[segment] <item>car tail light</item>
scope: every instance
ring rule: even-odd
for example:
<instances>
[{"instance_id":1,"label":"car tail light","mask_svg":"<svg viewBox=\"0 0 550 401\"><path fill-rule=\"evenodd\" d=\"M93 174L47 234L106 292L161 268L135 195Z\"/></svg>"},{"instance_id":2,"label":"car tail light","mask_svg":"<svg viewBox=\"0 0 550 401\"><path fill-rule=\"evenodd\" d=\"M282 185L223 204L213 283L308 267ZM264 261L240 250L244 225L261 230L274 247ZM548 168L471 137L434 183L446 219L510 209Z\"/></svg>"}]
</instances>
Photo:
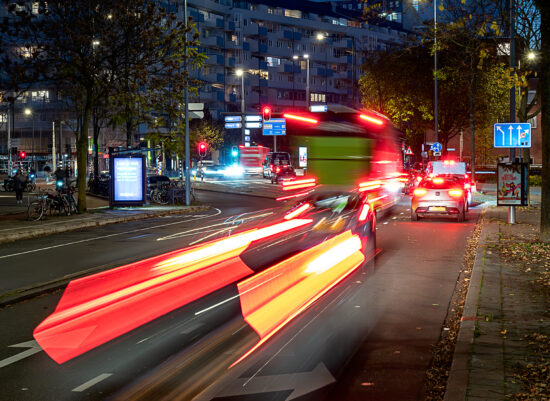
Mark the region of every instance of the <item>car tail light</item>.
<instances>
[{"instance_id":1,"label":"car tail light","mask_svg":"<svg viewBox=\"0 0 550 401\"><path fill-rule=\"evenodd\" d=\"M442 184L444 183L444 179L439 177L433 178L433 183L438 184Z\"/></svg>"},{"instance_id":2,"label":"car tail light","mask_svg":"<svg viewBox=\"0 0 550 401\"><path fill-rule=\"evenodd\" d=\"M281 171L280 167L276 167L276 173L279 173Z\"/></svg>"},{"instance_id":3,"label":"car tail light","mask_svg":"<svg viewBox=\"0 0 550 401\"><path fill-rule=\"evenodd\" d=\"M370 210L370 207L368 203L364 203L361 210L359 217L359 221L365 221L367 217Z\"/></svg>"},{"instance_id":4,"label":"car tail light","mask_svg":"<svg viewBox=\"0 0 550 401\"><path fill-rule=\"evenodd\" d=\"M414 196L416 196L420 197L426 195L428 191L424 188L416 188L413 193Z\"/></svg>"},{"instance_id":5,"label":"car tail light","mask_svg":"<svg viewBox=\"0 0 550 401\"><path fill-rule=\"evenodd\" d=\"M465 183L464 185L464 189L469 189L471 188L471 184L469 183Z\"/></svg>"},{"instance_id":6,"label":"car tail light","mask_svg":"<svg viewBox=\"0 0 550 401\"><path fill-rule=\"evenodd\" d=\"M423 179L422 178L421 176L416 176L416 178L415 178L417 182L419 182Z\"/></svg>"},{"instance_id":7,"label":"car tail light","mask_svg":"<svg viewBox=\"0 0 550 401\"><path fill-rule=\"evenodd\" d=\"M460 189L452 189L448 191L448 192L450 196L455 198L459 198L464 196L464 192Z\"/></svg>"}]
</instances>

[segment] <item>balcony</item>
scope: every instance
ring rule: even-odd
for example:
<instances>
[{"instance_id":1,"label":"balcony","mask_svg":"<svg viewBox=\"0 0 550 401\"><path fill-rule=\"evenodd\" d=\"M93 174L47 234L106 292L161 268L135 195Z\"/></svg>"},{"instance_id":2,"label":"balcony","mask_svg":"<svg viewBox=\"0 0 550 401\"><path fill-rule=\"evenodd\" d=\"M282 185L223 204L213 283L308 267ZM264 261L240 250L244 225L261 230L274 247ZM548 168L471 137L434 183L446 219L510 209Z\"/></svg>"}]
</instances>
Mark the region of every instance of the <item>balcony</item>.
<instances>
[{"instance_id":1,"label":"balcony","mask_svg":"<svg viewBox=\"0 0 550 401\"><path fill-rule=\"evenodd\" d=\"M250 37L257 36L267 36L267 28L258 26L257 24L252 24L245 26L243 29L243 34L246 36L252 36Z\"/></svg>"},{"instance_id":2,"label":"balcony","mask_svg":"<svg viewBox=\"0 0 550 401\"><path fill-rule=\"evenodd\" d=\"M204 37L200 39L200 42L202 46L209 47L223 47L224 43L223 41L223 37L219 36L210 36L208 37Z\"/></svg>"}]
</instances>

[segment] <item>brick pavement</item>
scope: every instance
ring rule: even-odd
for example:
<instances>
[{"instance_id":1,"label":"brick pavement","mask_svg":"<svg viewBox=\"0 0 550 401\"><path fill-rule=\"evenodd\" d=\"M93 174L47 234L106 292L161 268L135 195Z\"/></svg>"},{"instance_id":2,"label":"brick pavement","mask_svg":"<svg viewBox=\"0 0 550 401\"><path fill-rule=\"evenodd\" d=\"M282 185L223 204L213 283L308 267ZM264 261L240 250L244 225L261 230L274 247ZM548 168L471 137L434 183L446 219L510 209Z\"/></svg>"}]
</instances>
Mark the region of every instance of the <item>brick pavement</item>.
<instances>
[{"instance_id":1,"label":"brick pavement","mask_svg":"<svg viewBox=\"0 0 550 401\"><path fill-rule=\"evenodd\" d=\"M549 296L534 286L535 277L533 273L521 269L518 264L500 254L496 246L500 241L509 240L516 242L535 241L538 231L540 208L518 208L517 218L518 224L512 225L507 224L507 208L492 207L487 209L461 326L445 397L445 401L456 401L507 400L514 399L514 395L525 391L516 375L518 368L534 361L539 357L529 343L528 336L534 333L550 334Z\"/></svg>"}]
</instances>

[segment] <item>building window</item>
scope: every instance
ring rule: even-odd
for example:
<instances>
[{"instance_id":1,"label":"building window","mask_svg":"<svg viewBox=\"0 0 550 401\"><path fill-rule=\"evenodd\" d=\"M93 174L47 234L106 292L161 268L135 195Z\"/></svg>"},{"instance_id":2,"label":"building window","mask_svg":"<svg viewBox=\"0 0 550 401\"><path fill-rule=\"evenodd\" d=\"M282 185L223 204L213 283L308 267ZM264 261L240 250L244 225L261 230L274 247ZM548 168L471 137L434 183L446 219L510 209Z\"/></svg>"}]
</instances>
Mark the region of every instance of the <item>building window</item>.
<instances>
[{"instance_id":1,"label":"building window","mask_svg":"<svg viewBox=\"0 0 550 401\"><path fill-rule=\"evenodd\" d=\"M293 10L285 9L284 14L285 17L296 18L302 18L302 14L300 10Z\"/></svg>"}]
</instances>

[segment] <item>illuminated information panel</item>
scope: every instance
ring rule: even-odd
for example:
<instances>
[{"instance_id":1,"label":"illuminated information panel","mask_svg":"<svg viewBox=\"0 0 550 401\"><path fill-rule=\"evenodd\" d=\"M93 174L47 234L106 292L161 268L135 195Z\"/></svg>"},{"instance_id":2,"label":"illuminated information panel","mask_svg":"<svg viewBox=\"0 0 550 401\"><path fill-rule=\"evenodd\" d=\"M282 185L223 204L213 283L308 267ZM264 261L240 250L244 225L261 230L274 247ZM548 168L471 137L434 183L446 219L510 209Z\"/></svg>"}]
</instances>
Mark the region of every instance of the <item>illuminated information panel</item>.
<instances>
[{"instance_id":1,"label":"illuminated information panel","mask_svg":"<svg viewBox=\"0 0 550 401\"><path fill-rule=\"evenodd\" d=\"M145 165L143 156L113 156L111 164L111 203L116 206L127 205L140 205L144 203L146 195L145 190Z\"/></svg>"}]
</instances>

